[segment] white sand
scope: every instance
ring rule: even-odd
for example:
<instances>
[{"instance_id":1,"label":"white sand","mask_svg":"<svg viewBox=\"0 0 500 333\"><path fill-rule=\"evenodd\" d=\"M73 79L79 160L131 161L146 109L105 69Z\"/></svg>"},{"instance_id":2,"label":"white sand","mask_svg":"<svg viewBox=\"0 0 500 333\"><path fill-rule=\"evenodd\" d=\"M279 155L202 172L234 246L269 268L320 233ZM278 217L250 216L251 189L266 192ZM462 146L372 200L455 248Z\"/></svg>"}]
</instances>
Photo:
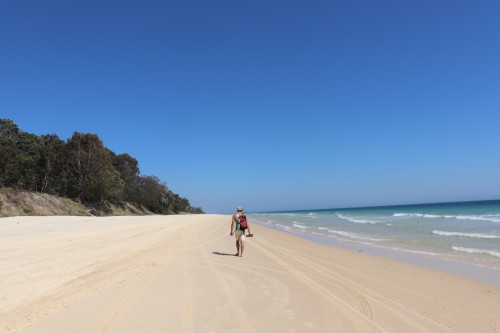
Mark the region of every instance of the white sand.
<instances>
[{"instance_id":1,"label":"white sand","mask_svg":"<svg viewBox=\"0 0 500 333\"><path fill-rule=\"evenodd\" d=\"M320 245L294 236L257 226L251 226L255 237L247 240L244 258L235 257L234 238L229 236L230 217L218 215L194 215L188 216L109 217L101 218L67 217L22 217L0 219L0 332L275 332L500 332L500 288L431 270L361 253Z\"/></svg>"}]
</instances>

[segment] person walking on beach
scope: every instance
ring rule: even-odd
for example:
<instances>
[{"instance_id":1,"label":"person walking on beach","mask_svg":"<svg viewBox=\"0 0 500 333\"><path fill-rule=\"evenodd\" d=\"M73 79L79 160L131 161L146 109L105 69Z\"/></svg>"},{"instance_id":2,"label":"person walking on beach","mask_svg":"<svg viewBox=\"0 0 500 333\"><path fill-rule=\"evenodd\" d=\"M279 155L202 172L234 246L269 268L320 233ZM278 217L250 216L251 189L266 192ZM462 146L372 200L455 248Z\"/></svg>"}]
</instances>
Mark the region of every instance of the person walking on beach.
<instances>
[{"instance_id":1,"label":"person walking on beach","mask_svg":"<svg viewBox=\"0 0 500 333\"><path fill-rule=\"evenodd\" d=\"M242 207L238 207L236 213L232 217L231 229L230 236L235 235L237 252L235 255L236 256L242 257L244 250L245 230L248 230L248 236L252 236L250 232L250 228Z\"/></svg>"}]
</instances>

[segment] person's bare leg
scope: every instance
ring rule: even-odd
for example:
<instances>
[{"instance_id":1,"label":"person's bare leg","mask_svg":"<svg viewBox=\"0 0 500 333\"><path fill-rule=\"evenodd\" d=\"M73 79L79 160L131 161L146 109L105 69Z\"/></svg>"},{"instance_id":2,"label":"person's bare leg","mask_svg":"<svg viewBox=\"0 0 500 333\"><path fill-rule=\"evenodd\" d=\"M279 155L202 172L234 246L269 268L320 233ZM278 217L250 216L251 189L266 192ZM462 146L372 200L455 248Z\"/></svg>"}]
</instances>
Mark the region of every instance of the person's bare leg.
<instances>
[{"instance_id":1,"label":"person's bare leg","mask_svg":"<svg viewBox=\"0 0 500 333\"><path fill-rule=\"evenodd\" d=\"M236 252L235 256L240 256L240 242L238 239L236 242L237 254Z\"/></svg>"},{"instance_id":2,"label":"person's bare leg","mask_svg":"<svg viewBox=\"0 0 500 333\"><path fill-rule=\"evenodd\" d=\"M243 256L244 248L244 241L239 241L241 242L240 249L240 255L238 256L242 257Z\"/></svg>"}]
</instances>

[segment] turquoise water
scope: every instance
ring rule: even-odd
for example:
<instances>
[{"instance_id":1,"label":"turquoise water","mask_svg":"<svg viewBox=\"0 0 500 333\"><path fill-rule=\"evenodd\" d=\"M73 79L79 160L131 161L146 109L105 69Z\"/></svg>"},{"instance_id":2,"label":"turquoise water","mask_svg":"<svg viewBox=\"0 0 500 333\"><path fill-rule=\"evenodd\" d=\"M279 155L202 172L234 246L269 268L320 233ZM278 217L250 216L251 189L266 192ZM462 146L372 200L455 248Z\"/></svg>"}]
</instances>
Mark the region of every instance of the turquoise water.
<instances>
[{"instance_id":1,"label":"turquoise water","mask_svg":"<svg viewBox=\"0 0 500 333\"><path fill-rule=\"evenodd\" d=\"M251 221L322 242L354 248L359 247L382 249L424 257L431 257L454 260L491 268L500 269L500 200L484 201L396 206L340 209L311 210L249 214Z\"/></svg>"}]
</instances>

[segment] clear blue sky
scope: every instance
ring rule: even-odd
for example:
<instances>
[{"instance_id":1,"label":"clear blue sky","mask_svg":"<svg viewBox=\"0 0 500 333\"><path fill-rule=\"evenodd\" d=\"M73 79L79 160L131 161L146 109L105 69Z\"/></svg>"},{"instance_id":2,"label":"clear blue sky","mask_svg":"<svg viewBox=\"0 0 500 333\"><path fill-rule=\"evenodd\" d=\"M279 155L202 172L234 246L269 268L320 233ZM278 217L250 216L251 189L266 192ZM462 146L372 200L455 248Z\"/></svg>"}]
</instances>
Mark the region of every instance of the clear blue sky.
<instances>
[{"instance_id":1,"label":"clear blue sky","mask_svg":"<svg viewBox=\"0 0 500 333\"><path fill-rule=\"evenodd\" d=\"M340 1L217 1L56 1L3 1L0 5L0 118L11 118L22 130L37 134L57 134L66 141L74 131L97 134L114 153L127 153L138 159L142 175L156 175L174 191L210 213L231 213L238 204L250 211L289 210L490 199L500 199L500 0Z\"/></svg>"}]
</instances>

